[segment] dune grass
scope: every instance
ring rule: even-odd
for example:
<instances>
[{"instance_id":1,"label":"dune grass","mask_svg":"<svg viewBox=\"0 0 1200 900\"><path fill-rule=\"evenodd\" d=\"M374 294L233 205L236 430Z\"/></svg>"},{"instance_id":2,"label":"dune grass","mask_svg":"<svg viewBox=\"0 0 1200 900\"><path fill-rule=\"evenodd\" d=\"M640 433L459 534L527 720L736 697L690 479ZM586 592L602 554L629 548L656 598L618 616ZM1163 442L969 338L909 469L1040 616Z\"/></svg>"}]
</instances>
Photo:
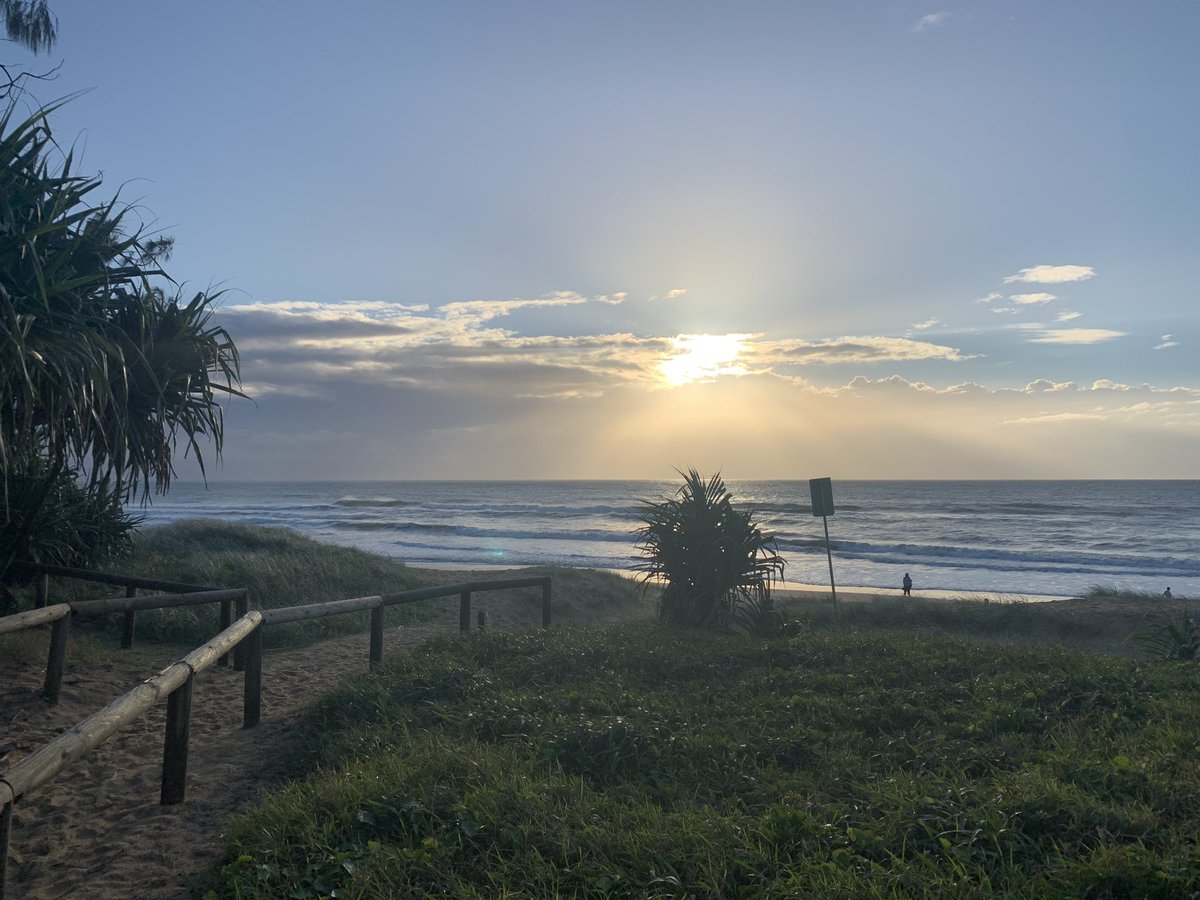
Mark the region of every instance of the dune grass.
<instances>
[{"instance_id":1,"label":"dune grass","mask_svg":"<svg viewBox=\"0 0 1200 900\"><path fill-rule=\"evenodd\" d=\"M936 634L988 641L1062 645L1081 650L1133 654L1134 648L1127 640L1137 625L1106 615L1082 615L1073 604L990 601L975 599L933 599L897 597L863 602L841 603L836 609L830 602L810 601L786 601L781 604L781 612L801 629L817 633L878 632L903 632L913 634ZM1138 606L1136 611L1148 615L1158 615L1158 608Z\"/></svg>"},{"instance_id":2,"label":"dune grass","mask_svg":"<svg viewBox=\"0 0 1200 900\"><path fill-rule=\"evenodd\" d=\"M409 568L402 562L372 553L314 540L286 528L244 525L197 519L143 529L136 537L133 554L107 568L118 573L217 587L246 587L252 609L267 609L403 591L432 584L463 580L468 575ZM639 615L641 600L633 583L609 573L544 567L520 571L520 576L548 574L553 578L555 621L579 624L608 621ZM136 640L193 646L211 637L217 630L218 612L214 605L142 612L137 619ZM268 646L296 645L369 628L369 614L363 613L273 627L265 633ZM541 594L535 589L477 594L474 605L515 625L541 624ZM389 608L385 617L389 627L427 619L458 607L454 597ZM113 594L110 587L56 577L51 584L51 600L91 598ZM118 615L98 618L99 635L111 635L118 626ZM32 603L32 589L24 590L26 607Z\"/></svg>"},{"instance_id":3,"label":"dune grass","mask_svg":"<svg viewBox=\"0 0 1200 900\"><path fill-rule=\"evenodd\" d=\"M1200 884L1200 758L1200 668L1084 655L1059 648L981 645L941 636L830 634L768 640L626 625L608 628L512 634L482 633L439 642L388 663L380 674L354 680L315 706L304 723L298 767L320 767L233 823L226 863L214 877L209 897L557 896L614 897L1182 896Z\"/></svg>"}]
</instances>

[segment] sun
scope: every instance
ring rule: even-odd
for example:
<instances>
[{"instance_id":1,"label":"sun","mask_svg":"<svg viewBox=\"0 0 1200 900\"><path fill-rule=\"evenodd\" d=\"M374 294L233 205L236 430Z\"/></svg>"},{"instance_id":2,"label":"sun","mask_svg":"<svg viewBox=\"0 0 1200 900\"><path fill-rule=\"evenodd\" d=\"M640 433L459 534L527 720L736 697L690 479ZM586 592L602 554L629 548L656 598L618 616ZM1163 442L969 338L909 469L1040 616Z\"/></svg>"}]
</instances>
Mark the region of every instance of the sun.
<instances>
[{"instance_id":1,"label":"sun","mask_svg":"<svg viewBox=\"0 0 1200 900\"><path fill-rule=\"evenodd\" d=\"M749 335L741 334L712 335L708 334L682 334L672 339L672 348L675 354L661 363L664 380L673 387L697 381L711 381L722 375L746 375L749 371L743 366L738 364L738 359L744 352L744 339Z\"/></svg>"}]
</instances>

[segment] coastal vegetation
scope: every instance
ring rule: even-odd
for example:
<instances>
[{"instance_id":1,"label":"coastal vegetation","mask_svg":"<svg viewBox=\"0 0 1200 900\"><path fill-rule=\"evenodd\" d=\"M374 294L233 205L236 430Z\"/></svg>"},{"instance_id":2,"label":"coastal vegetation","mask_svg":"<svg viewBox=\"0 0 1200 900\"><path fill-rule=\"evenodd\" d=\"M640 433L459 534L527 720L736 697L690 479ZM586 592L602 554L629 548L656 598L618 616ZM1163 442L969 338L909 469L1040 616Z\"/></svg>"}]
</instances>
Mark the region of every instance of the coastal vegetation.
<instances>
[{"instance_id":1,"label":"coastal vegetation","mask_svg":"<svg viewBox=\"0 0 1200 900\"><path fill-rule=\"evenodd\" d=\"M773 536L765 532L754 522L750 511L736 508L731 494L719 473L706 480L693 468L684 474L684 484L671 498L642 501L641 513L642 526L636 531L641 560L637 567L646 583L660 586L657 611L659 620L670 624L727 626L737 621L760 623L772 615L771 588L776 579L782 578L785 562L778 554Z\"/></svg>"},{"instance_id":2,"label":"coastal vegetation","mask_svg":"<svg viewBox=\"0 0 1200 900\"><path fill-rule=\"evenodd\" d=\"M410 568L402 562L376 554L311 539L286 528L227 523L214 520L195 519L143 529L135 534L130 551L112 566L122 574L165 579L220 588L247 588L251 608L270 609L387 593L464 580L463 573ZM632 581L613 574L589 570L540 567L522 570L523 575L553 575L555 620L583 625L641 615L644 607ZM212 605L155 610L137 617L137 640L196 645L210 639L218 628L217 611ZM366 613L274 626L266 633L267 646L293 646L367 629L370 617ZM541 622L541 596L527 590L488 593L485 603L510 626L533 626ZM391 626L426 620L435 615L451 615L456 623L458 610L443 598L388 608L385 621ZM52 578L51 598L82 599L106 594L107 588L73 580ZM119 634L118 618L107 615L93 622L92 633ZM26 605L33 601L28 588L20 593Z\"/></svg>"},{"instance_id":3,"label":"coastal vegetation","mask_svg":"<svg viewBox=\"0 0 1200 900\"><path fill-rule=\"evenodd\" d=\"M1200 833L1199 668L1187 665L1141 662L1047 647L983 644L938 635L835 633L773 638L635 624L600 629L477 634L438 641L334 692L308 713L294 763L297 780L233 823L225 863L213 878L209 897L425 896L975 896L1182 896L1200 880Z\"/></svg>"},{"instance_id":4,"label":"coastal vegetation","mask_svg":"<svg viewBox=\"0 0 1200 900\"><path fill-rule=\"evenodd\" d=\"M0 86L0 197L0 439L0 604L11 607L8 587L29 579L28 562L91 567L126 550L135 520L124 512L125 503L168 490L180 450L205 471L205 443L219 457L225 430L220 398L241 395L238 352L228 333L211 320L218 293L185 293L163 268L174 242L137 221L132 207L116 198L95 199L103 179L78 172L74 150L63 151L52 132L51 119L63 100L28 113L24 85L30 76L0 64L5 83ZM8 37L36 53L51 48L56 38L56 21L43 0L7 0L0 5Z\"/></svg>"}]
</instances>

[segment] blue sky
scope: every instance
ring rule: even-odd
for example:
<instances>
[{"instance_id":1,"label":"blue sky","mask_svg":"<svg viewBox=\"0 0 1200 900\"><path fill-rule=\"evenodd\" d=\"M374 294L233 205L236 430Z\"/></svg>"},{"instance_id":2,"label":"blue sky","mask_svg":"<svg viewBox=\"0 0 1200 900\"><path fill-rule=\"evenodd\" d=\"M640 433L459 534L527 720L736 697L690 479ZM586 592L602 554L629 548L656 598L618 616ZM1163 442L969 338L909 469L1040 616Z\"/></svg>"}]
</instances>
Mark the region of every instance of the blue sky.
<instances>
[{"instance_id":1,"label":"blue sky","mask_svg":"<svg viewBox=\"0 0 1200 900\"><path fill-rule=\"evenodd\" d=\"M41 100L87 89L56 117L57 135L178 242L170 271L193 288L226 287L220 318L243 350L243 375L258 403L233 405L222 477L660 477L678 466L723 467L728 477L1200 476L1200 380L1195 263L1200 240L1196 39L1200 4L1099 2L353 3L348 4L59 2L58 80L35 88Z\"/></svg>"}]
</instances>

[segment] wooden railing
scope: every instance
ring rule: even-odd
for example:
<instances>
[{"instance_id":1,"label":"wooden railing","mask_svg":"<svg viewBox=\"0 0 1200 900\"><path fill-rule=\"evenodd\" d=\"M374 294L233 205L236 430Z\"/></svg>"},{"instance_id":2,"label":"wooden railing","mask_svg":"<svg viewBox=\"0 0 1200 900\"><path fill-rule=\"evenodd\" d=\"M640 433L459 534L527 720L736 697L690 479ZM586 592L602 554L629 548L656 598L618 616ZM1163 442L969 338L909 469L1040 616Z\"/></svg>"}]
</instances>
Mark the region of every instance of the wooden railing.
<instances>
[{"instance_id":1,"label":"wooden railing","mask_svg":"<svg viewBox=\"0 0 1200 900\"><path fill-rule=\"evenodd\" d=\"M190 593L136 596L135 588L129 588L125 597L59 603L0 618L0 635L11 633L46 624L52 624L51 636L43 694L52 705L58 702L69 637L70 612L98 614L125 612L122 645L126 649L133 644L134 616L141 610L220 603L220 627L225 630L232 623L234 606L240 619L248 610L248 595L246 589L198 589ZM241 657L235 657L235 668L241 669ZM225 664L227 657L222 655L221 664Z\"/></svg>"},{"instance_id":2,"label":"wooden railing","mask_svg":"<svg viewBox=\"0 0 1200 900\"><path fill-rule=\"evenodd\" d=\"M195 589L191 592L55 604L0 619L0 635L48 623L53 624L46 694L50 697L51 673L55 672L53 696L56 700L65 659L69 613L79 608L94 612L127 611L215 602L237 602L238 619L222 623L222 630L210 641L148 679L0 774L0 900L4 900L13 806L23 796L55 776L166 697L167 707L160 800L164 806L184 801L194 675L224 661L233 651L237 668L243 669L243 728L257 726L262 713L263 632L269 626L365 611L371 611L369 666L373 670L383 659L384 610L388 607L458 594L460 631L471 629L471 594L486 591L538 586L542 587L542 627L551 626L551 576L527 578L470 582L294 607L258 611L245 609L246 590ZM149 587L148 580L86 573L95 581Z\"/></svg>"}]
</instances>

